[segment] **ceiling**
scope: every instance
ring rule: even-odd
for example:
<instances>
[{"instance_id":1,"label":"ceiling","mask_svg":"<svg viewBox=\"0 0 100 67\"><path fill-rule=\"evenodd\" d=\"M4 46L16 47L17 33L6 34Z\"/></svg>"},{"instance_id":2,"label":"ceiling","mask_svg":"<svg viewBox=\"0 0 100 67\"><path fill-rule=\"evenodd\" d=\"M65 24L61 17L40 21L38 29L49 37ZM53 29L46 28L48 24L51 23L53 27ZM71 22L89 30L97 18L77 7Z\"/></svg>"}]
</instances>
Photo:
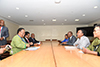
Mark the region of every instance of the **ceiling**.
<instances>
[{"instance_id":1,"label":"ceiling","mask_svg":"<svg viewBox=\"0 0 100 67\"><path fill-rule=\"evenodd\" d=\"M19 24L20 25L71 25L84 24L88 24L98 20L100 20L100 0L61 0L60 3L55 3L55 0L0 0L0 17L1 17L0 19L4 18L5 19L12 21L15 23ZM75 21L75 19L79 19L79 21ZM52 21L52 19L56 20L57 21Z\"/></svg>"}]
</instances>

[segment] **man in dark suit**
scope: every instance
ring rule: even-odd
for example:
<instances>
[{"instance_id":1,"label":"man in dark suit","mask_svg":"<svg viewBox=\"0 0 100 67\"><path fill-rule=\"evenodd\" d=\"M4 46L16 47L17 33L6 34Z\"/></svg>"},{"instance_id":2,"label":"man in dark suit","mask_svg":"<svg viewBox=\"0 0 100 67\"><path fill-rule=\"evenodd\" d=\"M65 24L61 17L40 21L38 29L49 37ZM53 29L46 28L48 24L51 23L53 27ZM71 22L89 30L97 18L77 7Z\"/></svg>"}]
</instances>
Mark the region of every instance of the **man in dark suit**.
<instances>
[{"instance_id":1,"label":"man in dark suit","mask_svg":"<svg viewBox=\"0 0 100 67\"><path fill-rule=\"evenodd\" d=\"M30 33L26 31L25 34L24 38L27 43L29 43L29 39Z\"/></svg>"},{"instance_id":2,"label":"man in dark suit","mask_svg":"<svg viewBox=\"0 0 100 67\"><path fill-rule=\"evenodd\" d=\"M27 30L25 33L24 40L27 42L25 43L30 43L28 44L33 45L33 43L29 41L29 38L30 34Z\"/></svg>"},{"instance_id":3,"label":"man in dark suit","mask_svg":"<svg viewBox=\"0 0 100 67\"><path fill-rule=\"evenodd\" d=\"M9 33L7 32L9 32L7 27L4 26L4 21L2 20L0 20L0 47L2 45L6 45L7 43L6 39L9 35Z\"/></svg>"},{"instance_id":4,"label":"man in dark suit","mask_svg":"<svg viewBox=\"0 0 100 67\"><path fill-rule=\"evenodd\" d=\"M68 34L69 40L67 43L61 44L64 45L73 45L77 39L76 38L70 30L67 34Z\"/></svg>"},{"instance_id":5,"label":"man in dark suit","mask_svg":"<svg viewBox=\"0 0 100 67\"><path fill-rule=\"evenodd\" d=\"M36 45L40 45L40 42L35 39L35 37L34 33L32 33L30 38L29 39L30 42L33 42L34 46Z\"/></svg>"}]
</instances>

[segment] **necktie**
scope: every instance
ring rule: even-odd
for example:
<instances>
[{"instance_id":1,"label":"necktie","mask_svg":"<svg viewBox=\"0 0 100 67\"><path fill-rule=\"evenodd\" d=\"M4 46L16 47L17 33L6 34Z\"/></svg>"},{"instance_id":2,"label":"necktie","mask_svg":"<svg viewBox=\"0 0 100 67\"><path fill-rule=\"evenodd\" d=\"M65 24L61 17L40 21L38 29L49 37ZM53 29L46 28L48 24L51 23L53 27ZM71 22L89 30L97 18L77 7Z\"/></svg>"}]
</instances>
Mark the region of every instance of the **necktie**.
<instances>
[{"instance_id":1,"label":"necktie","mask_svg":"<svg viewBox=\"0 0 100 67\"><path fill-rule=\"evenodd\" d=\"M34 42L35 42L34 38L33 41Z\"/></svg>"},{"instance_id":2,"label":"necktie","mask_svg":"<svg viewBox=\"0 0 100 67\"><path fill-rule=\"evenodd\" d=\"M0 28L0 39L1 37L1 26Z\"/></svg>"},{"instance_id":3,"label":"necktie","mask_svg":"<svg viewBox=\"0 0 100 67\"><path fill-rule=\"evenodd\" d=\"M29 40L27 38L27 40L29 44Z\"/></svg>"},{"instance_id":4,"label":"necktie","mask_svg":"<svg viewBox=\"0 0 100 67\"><path fill-rule=\"evenodd\" d=\"M1 26L0 28L0 33L1 31Z\"/></svg>"}]
</instances>

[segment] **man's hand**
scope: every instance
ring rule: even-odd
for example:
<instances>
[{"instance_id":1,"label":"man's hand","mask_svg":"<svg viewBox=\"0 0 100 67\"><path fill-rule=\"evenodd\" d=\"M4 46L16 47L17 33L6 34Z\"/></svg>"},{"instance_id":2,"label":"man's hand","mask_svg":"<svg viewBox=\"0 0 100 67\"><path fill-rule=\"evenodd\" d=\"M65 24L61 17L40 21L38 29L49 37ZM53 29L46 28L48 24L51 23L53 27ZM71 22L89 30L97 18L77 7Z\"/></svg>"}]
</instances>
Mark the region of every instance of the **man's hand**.
<instances>
[{"instance_id":1,"label":"man's hand","mask_svg":"<svg viewBox=\"0 0 100 67\"><path fill-rule=\"evenodd\" d=\"M97 55L97 52L88 50L89 49L83 48L83 52L89 54Z\"/></svg>"},{"instance_id":2,"label":"man's hand","mask_svg":"<svg viewBox=\"0 0 100 67\"><path fill-rule=\"evenodd\" d=\"M87 49L83 47L83 50L81 50L85 53L90 53L90 50Z\"/></svg>"},{"instance_id":3,"label":"man's hand","mask_svg":"<svg viewBox=\"0 0 100 67\"><path fill-rule=\"evenodd\" d=\"M5 37L1 37L0 40L3 40L4 38Z\"/></svg>"},{"instance_id":4,"label":"man's hand","mask_svg":"<svg viewBox=\"0 0 100 67\"><path fill-rule=\"evenodd\" d=\"M67 44L67 42L63 42L62 44Z\"/></svg>"},{"instance_id":5,"label":"man's hand","mask_svg":"<svg viewBox=\"0 0 100 67\"><path fill-rule=\"evenodd\" d=\"M33 43L31 42L29 42L29 45L33 45Z\"/></svg>"},{"instance_id":6,"label":"man's hand","mask_svg":"<svg viewBox=\"0 0 100 67\"><path fill-rule=\"evenodd\" d=\"M34 46L38 46L37 42L36 44L35 42Z\"/></svg>"}]
</instances>

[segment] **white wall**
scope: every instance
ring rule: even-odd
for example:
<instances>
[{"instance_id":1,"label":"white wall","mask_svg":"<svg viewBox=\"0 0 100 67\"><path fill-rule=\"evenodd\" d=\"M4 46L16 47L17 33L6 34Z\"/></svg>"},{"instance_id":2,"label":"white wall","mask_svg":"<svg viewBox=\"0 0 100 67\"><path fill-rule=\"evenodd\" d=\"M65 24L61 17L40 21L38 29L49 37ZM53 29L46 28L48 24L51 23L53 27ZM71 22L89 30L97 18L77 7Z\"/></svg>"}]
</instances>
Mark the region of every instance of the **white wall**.
<instances>
[{"instance_id":1,"label":"white wall","mask_svg":"<svg viewBox=\"0 0 100 67\"><path fill-rule=\"evenodd\" d=\"M89 26L94 26L94 24L100 24L100 20L96 20L98 21L95 21L89 24Z\"/></svg>"},{"instance_id":2,"label":"white wall","mask_svg":"<svg viewBox=\"0 0 100 67\"><path fill-rule=\"evenodd\" d=\"M27 25L29 26L25 25L21 25L18 27L22 27L26 29L25 30L30 32L31 33L35 33L36 37L37 40L44 41L46 39L54 39L63 40L64 39L64 35L69 31L72 31L75 36L76 34L76 27L80 27L89 26L87 25L53 25L49 26L51 25L43 26L44 25L39 26L35 26Z\"/></svg>"},{"instance_id":3,"label":"white wall","mask_svg":"<svg viewBox=\"0 0 100 67\"><path fill-rule=\"evenodd\" d=\"M12 40L12 39L15 34L16 36L17 30L19 27L19 25L14 23L14 22L8 20L0 17L0 19L4 20L5 22L5 26L8 27L9 31L9 38L8 36L7 40Z\"/></svg>"},{"instance_id":4,"label":"white wall","mask_svg":"<svg viewBox=\"0 0 100 67\"><path fill-rule=\"evenodd\" d=\"M9 38L8 36L7 40L12 40L13 36L15 36L17 32L17 30L19 27L19 25L11 22L12 21L9 21L5 20L5 26L8 27L9 31Z\"/></svg>"}]
</instances>

